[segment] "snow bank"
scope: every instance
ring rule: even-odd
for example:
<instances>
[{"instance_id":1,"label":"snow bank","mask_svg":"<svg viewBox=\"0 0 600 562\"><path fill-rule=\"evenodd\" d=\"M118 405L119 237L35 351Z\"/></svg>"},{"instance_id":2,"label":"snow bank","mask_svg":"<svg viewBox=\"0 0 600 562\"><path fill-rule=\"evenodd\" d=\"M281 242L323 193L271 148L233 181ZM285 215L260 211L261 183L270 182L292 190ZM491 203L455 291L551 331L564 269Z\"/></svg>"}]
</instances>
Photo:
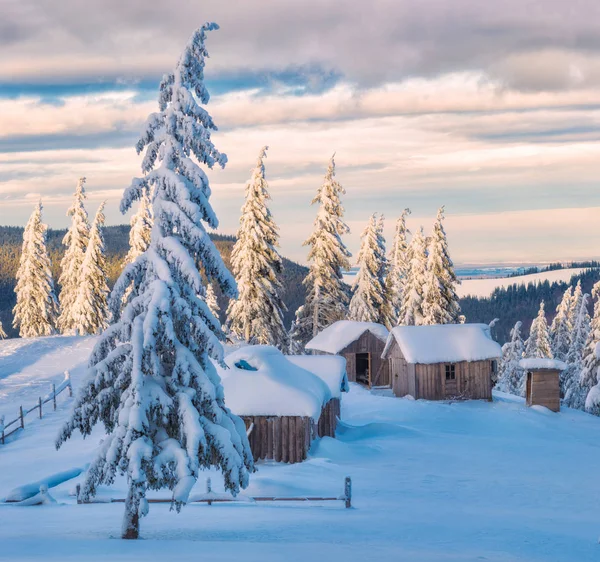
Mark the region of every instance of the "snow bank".
<instances>
[{"instance_id":1,"label":"snow bank","mask_svg":"<svg viewBox=\"0 0 600 562\"><path fill-rule=\"evenodd\" d=\"M346 370L346 361L344 357L333 355L322 355L318 356L302 355L293 355L291 356L285 356L287 360L319 377L327 384L333 398L341 398L342 392L348 392L349 386Z\"/></svg>"},{"instance_id":2,"label":"snow bank","mask_svg":"<svg viewBox=\"0 0 600 562\"><path fill-rule=\"evenodd\" d=\"M386 341L389 333L385 326L375 323L343 320L337 322L326 328L306 344L305 348L308 350L315 350L333 354L337 354L350 344L360 338L366 331L370 332L382 341Z\"/></svg>"},{"instance_id":3,"label":"snow bank","mask_svg":"<svg viewBox=\"0 0 600 562\"><path fill-rule=\"evenodd\" d=\"M519 366L526 370L556 370L561 371L566 369L567 365L562 361L553 359L543 358L527 358L519 360Z\"/></svg>"},{"instance_id":4,"label":"snow bank","mask_svg":"<svg viewBox=\"0 0 600 562\"><path fill-rule=\"evenodd\" d=\"M80 475L87 470L89 465L84 465L86 466L73 468L59 473L54 474L36 482L24 485L14 489L4 498L4 502L21 502L39 494L42 488L49 489L57 486Z\"/></svg>"},{"instance_id":5,"label":"snow bank","mask_svg":"<svg viewBox=\"0 0 600 562\"><path fill-rule=\"evenodd\" d=\"M445 325L410 326L399 326L393 329L389 336L383 353L385 357L393 341L397 342L404 357L408 363L415 364L453 363L464 361L476 361L501 358L502 354L501 346L491 338L488 324L447 324Z\"/></svg>"},{"instance_id":6,"label":"snow bank","mask_svg":"<svg viewBox=\"0 0 600 562\"><path fill-rule=\"evenodd\" d=\"M224 390L226 405L236 414L242 416L259 416L264 415L287 416L308 416L318 421L323 405L332 398L328 385L319 377L288 360L279 350L271 346L246 346L231 353L224 358L228 369L217 366Z\"/></svg>"}]
</instances>

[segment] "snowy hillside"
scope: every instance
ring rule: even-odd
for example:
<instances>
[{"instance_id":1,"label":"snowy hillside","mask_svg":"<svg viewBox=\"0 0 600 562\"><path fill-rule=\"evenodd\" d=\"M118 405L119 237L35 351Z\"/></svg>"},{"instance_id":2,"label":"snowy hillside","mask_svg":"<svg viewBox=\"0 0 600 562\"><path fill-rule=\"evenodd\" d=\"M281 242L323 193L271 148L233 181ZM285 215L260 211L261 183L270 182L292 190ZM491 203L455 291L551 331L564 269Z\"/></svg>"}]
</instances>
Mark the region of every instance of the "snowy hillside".
<instances>
[{"instance_id":1,"label":"snowy hillside","mask_svg":"<svg viewBox=\"0 0 600 562\"><path fill-rule=\"evenodd\" d=\"M496 288L505 288L514 285L527 285L531 283L539 284L547 280L551 283L558 282L569 282L573 276L583 273L587 269L583 268L573 268L548 271L534 274L513 277L481 279L463 279L457 289L458 296L461 298L468 296L481 297L489 297Z\"/></svg>"},{"instance_id":2,"label":"snowy hillside","mask_svg":"<svg viewBox=\"0 0 600 562\"><path fill-rule=\"evenodd\" d=\"M372 394L353 384L351 392L343 397L342 422L337 439L323 438L313 447L309 461L294 465L260 463L245 495L341 494L345 475L353 478L353 509L347 511L339 501L321 505L295 503L188 505L178 514L169 511L169 505L153 504L149 516L142 523L142 541L126 542L119 540L123 504L77 505L70 494L74 480L49 491L59 505L38 507L18 507L0 503L0 560L94 560L98 561L165 560L191 560L232 561L382 560L595 561L600 557L597 470L600 460L598 441L600 418L569 409L558 414L525 408L522 400L498 394L493 402L437 403L407 400ZM10 414L21 404L33 404L50 382L60 380L64 368L72 368L74 388L79 384L93 339L60 337L0 342L0 413ZM53 440L69 409L68 399L63 398L56 413L50 412L40 421L31 413L25 431L0 449L0 497L6 496L12 488L88 462L102 435L98 431L85 441L75 437L56 453ZM118 481L110 490L101 489L100 497L124 497L124 482ZM211 474L215 491L223 490L219 475ZM195 491L204 492L204 474ZM152 497L169 497L165 491L152 493Z\"/></svg>"}]
</instances>

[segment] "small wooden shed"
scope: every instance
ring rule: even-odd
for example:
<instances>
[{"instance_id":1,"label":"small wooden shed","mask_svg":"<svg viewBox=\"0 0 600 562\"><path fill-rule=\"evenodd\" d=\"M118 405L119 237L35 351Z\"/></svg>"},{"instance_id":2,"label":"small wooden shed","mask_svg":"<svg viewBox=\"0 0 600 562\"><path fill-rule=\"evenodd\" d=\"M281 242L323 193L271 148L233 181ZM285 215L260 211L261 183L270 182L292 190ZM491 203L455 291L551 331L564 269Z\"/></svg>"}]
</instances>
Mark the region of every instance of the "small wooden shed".
<instances>
[{"instance_id":1,"label":"small wooden shed","mask_svg":"<svg viewBox=\"0 0 600 562\"><path fill-rule=\"evenodd\" d=\"M343 320L335 323L326 328L306 344L305 349L320 354L340 355L346 359L346 370L349 381L358 383L370 388L376 386L390 386L390 374L388 361L382 359L382 354L389 332L382 324Z\"/></svg>"},{"instance_id":2,"label":"small wooden shed","mask_svg":"<svg viewBox=\"0 0 600 562\"><path fill-rule=\"evenodd\" d=\"M393 329L388 338L382 357L390 362L393 393L399 397L410 395L417 399L439 400L454 399L492 399L492 377L496 372L499 358L502 354L500 345L492 339L488 325L482 324L451 324L446 325L414 326L400 326Z\"/></svg>"},{"instance_id":3,"label":"small wooden shed","mask_svg":"<svg viewBox=\"0 0 600 562\"><path fill-rule=\"evenodd\" d=\"M290 361L276 348L269 346L245 346L226 356L225 361L229 369L218 368L224 390L225 404L245 422L251 449L255 460L266 459L290 463L300 462L306 458L313 440L318 437L335 435L336 424L340 415L339 398L334 400L328 384L315 374ZM343 370L341 377L346 376Z\"/></svg>"},{"instance_id":4,"label":"small wooden shed","mask_svg":"<svg viewBox=\"0 0 600 562\"><path fill-rule=\"evenodd\" d=\"M542 358L526 358L519 362L520 367L526 371L526 406L543 406L555 412L560 411L560 373L567 367L565 363L557 360Z\"/></svg>"}]
</instances>

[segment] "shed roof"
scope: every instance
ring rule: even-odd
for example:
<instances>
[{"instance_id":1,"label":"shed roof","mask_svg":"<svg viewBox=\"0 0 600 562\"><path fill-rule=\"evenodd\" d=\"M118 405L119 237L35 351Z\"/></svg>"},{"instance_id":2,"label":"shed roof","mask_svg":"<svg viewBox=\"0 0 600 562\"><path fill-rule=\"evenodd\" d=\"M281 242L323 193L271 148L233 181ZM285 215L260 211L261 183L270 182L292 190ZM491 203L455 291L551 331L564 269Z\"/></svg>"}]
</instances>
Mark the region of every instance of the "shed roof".
<instances>
[{"instance_id":1,"label":"shed roof","mask_svg":"<svg viewBox=\"0 0 600 562\"><path fill-rule=\"evenodd\" d=\"M227 355L225 359L228 369L216 366L223 385L226 406L235 414L243 416L306 416L318 421L323 406L332 396L327 384L316 375L290 361L275 347L254 345L240 348Z\"/></svg>"},{"instance_id":2,"label":"shed roof","mask_svg":"<svg viewBox=\"0 0 600 562\"><path fill-rule=\"evenodd\" d=\"M333 398L341 398L341 392L349 392L349 386L346 369L346 358L336 355L291 355L285 357L291 362L298 366L311 372L323 380L328 386Z\"/></svg>"},{"instance_id":3,"label":"shed roof","mask_svg":"<svg viewBox=\"0 0 600 562\"><path fill-rule=\"evenodd\" d=\"M411 364L428 364L486 360L499 358L503 354L500 345L492 339L488 324L447 324L445 325L410 326L398 326L392 330L387 340L383 355L386 356L393 342L397 342L406 361Z\"/></svg>"},{"instance_id":4,"label":"shed roof","mask_svg":"<svg viewBox=\"0 0 600 562\"><path fill-rule=\"evenodd\" d=\"M305 348L309 350L315 350L333 354L337 354L349 345L360 338L365 332L369 332L385 343L389 333L386 327L381 324L368 322L361 322L345 320L341 320L330 325L318 334L306 344Z\"/></svg>"},{"instance_id":5,"label":"shed roof","mask_svg":"<svg viewBox=\"0 0 600 562\"><path fill-rule=\"evenodd\" d=\"M561 371L565 370L567 366L565 362L558 360L546 358L524 358L519 361L519 366L526 370L540 370Z\"/></svg>"}]
</instances>

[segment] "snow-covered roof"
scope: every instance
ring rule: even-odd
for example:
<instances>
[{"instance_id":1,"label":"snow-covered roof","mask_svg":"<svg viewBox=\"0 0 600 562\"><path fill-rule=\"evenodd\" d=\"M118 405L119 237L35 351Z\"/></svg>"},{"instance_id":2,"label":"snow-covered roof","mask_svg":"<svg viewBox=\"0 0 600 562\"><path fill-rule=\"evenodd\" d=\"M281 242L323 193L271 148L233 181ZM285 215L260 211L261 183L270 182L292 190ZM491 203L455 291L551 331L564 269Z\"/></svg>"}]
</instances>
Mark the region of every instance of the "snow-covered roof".
<instances>
[{"instance_id":1,"label":"snow-covered roof","mask_svg":"<svg viewBox=\"0 0 600 562\"><path fill-rule=\"evenodd\" d=\"M244 346L225 356L225 362L229 368L217 367L223 385L226 405L233 413L243 416L311 416L315 421L319 419L323 405L331 398L331 393L327 384L314 374L289 361L275 346Z\"/></svg>"},{"instance_id":2,"label":"snow-covered roof","mask_svg":"<svg viewBox=\"0 0 600 562\"><path fill-rule=\"evenodd\" d=\"M346 370L346 358L336 355L292 355L286 357L289 361L321 378L328 386L333 398L341 398L341 393L349 391L349 385Z\"/></svg>"},{"instance_id":3,"label":"snow-covered roof","mask_svg":"<svg viewBox=\"0 0 600 562\"><path fill-rule=\"evenodd\" d=\"M566 369L567 365L562 361L554 359L544 358L527 358L519 360L519 366L526 370L550 370L561 371Z\"/></svg>"},{"instance_id":4,"label":"snow-covered roof","mask_svg":"<svg viewBox=\"0 0 600 562\"><path fill-rule=\"evenodd\" d=\"M386 327L377 323L342 320L335 323L326 328L318 334L305 345L306 350L314 350L334 354L338 353L346 347L361 337L365 332L369 331L380 340L385 342L389 333Z\"/></svg>"},{"instance_id":5,"label":"snow-covered roof","mask_svg":"<svg viewBox=\"0 0 600 562\"><path fill-rule=\"evenodd\" d=\"M410 326L398 326L392 330L386 344L383 355L385 357L393 341L397 342L407 363L420 364L451 363L465 361L476 361L500 358L502 354L501 346L491 338L489 326L485 324L448 324L444 325Z\"/></svg>"}]
</instances>

